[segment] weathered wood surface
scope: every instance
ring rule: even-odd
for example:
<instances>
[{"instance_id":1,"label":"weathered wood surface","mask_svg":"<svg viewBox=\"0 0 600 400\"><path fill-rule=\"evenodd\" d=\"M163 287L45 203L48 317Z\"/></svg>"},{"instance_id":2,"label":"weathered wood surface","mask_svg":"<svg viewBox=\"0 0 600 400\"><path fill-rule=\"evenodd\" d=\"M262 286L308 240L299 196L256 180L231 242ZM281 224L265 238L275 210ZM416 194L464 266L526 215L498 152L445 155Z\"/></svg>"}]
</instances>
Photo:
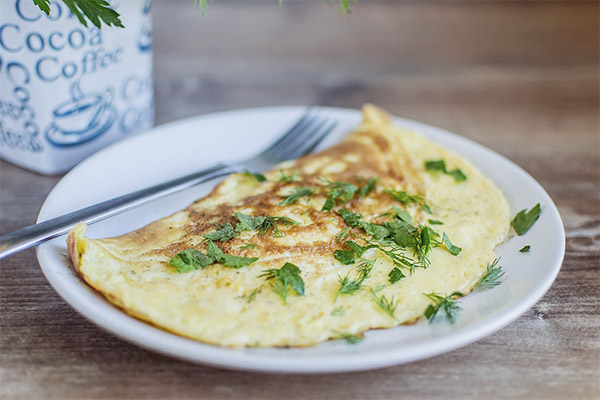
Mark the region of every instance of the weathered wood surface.
<instances>
[{"instance_id":1,"label":"weathered wood surface","mask_svg":"<svg viewBox=\"0 0 600 400\"><path fill-rule=\"evenodd\" d=\"M516 322L477 343L431 359L374 371L334 375L286 376L224 371L174 360L133 346L97 328L71 309L49 286L42 274L32 249L3 260L0 270L0 397L5 398L337 398L600 398L600 205L599 38L599 2L361 2L344 21L337 19L336 9L320 2L293 2L281 8L270 2L212 2L204 19L185 1L154 0L157 123L218 110L277 104L316 104L357 108L366 100L383 106L395 113L458 132L496 150L524 167L545 187L559 207L567 232L567 254L557 281L543 299ZM2 162L0 166L0 232L5 233L33 222L42 202L58 178L39 176Z\"/></svg>"}]
</instances>

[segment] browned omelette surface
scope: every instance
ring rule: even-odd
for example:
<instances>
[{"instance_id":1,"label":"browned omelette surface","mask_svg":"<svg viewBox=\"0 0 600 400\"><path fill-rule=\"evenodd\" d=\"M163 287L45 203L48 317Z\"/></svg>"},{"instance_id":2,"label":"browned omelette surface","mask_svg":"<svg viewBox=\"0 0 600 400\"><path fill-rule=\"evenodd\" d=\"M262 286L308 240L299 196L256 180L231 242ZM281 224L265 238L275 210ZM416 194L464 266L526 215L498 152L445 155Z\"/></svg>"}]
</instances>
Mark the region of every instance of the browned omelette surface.
<instances>
[{"instance_id":1,"label":"browned omelette surface","mask_svg":"<svg viewBox=\"0 0 600 400\"><path fill-rule=\"evenodd\" d=\"M76 268L87 282L128 313L175 333L211 343L229 346L306 346L347 334L359 334L370 328L382 328L415 321L430 302L422 293L469 291L495 255L493 251L508 230L508 208L500 192L467 161L413 133L395 128L386 114L373 106L365 106L363 123L342 142L328 150L283 164L265 175L268 181L260 182L248 175L233 174L216 187L209 196L195 202L186 209L130 233L114 238L92 240L84 237L85 225L79 225L69 235L69 250ZM357 265L343 265L334 258L334 250L349 249L335 237L349 226L336 211L343 208L362 215L365 221L376 223L389 222L392 205L410 212L416 227L432 218L444 221L443 230L463 249L457 257L441 246L431 249L429 267L415 271L392 285L387 276L395 264L378 249L367 250L362 258L376 261L362 288L351 294L338 295L341 277L356 275ZM205 252L205 236L227 222L236 225L235 211L252 216L283 216L297 221L298 225L280 225L281 238L268 233L262 236L255 231L244 231L232 239L215 242L225 254L259 258L253 264L237 269L217 263L191 272L178 272L168 261L180 252L192 248ZM300 269L306 290L302 297L292 292L285 303L272 289L269 281L262 275L266 269L279 269L288 261ZM378 180L377 188L366 197L356 195L345 204L337 204L332 211L320 211L329 194L322 178L335 182L352 183L360 188L373 178ZM448 177L423 172L423 160L441 158L464 171L469 179L458 184ZM432 214L427 214L420 204L400 204L384 189L399 190L422 195L431 207ZM282 205L282 200L299 188L315 189L314 197L305 196L293 204ZM376 302L383 296L394 303L394 313L385 312ZM350 230L348 238L364 245L354 235L365 237L365 231L355 227ZM295 177L281 182L282 175Z\"/></svg>"}]
</instances>

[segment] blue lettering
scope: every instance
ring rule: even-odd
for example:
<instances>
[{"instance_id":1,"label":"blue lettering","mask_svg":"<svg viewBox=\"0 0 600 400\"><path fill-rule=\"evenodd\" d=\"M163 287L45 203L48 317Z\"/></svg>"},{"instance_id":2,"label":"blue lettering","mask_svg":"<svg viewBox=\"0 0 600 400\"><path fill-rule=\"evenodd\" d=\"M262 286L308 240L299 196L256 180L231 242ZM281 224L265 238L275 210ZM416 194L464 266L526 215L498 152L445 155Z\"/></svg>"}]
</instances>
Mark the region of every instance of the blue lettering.
<instances>
[{"instance_id":1,"label":"blue lettering","mask_svg":"<svg viewBox=\"0 0 600 400\"><path fill-rule=\"evenodd\" d=\"M60 32L51 32L48 38L48 43L51 48L55 50L60 50L64 48L66 43L63 39L62 43L54 40L56 38L63 38L63 34Z\"/></svg>"},{"instance_id":2,"label":"blue lettering","mask_svg":"<svg viewBox=\"0 0 600 400\"><path fill-rule=\"evenodd\" d=\"M72 78L77 72L77 67L74 62L69 62L64 65L62 69L62 73L65 78Z\"/></svg>"},{"instance_id":3,"label":"blue lettering","mask_svg":"<svg viewBox=\"0 0 600 400\"><path fill-rule=\"evenodd\" d=\"M85 36L82 30L76 29L70 33L68 37L68 41L71 47L75 49L79 49L84 46L85 40Z\"/></svg>"},{"instance_id":4,"label":"blue lettering","mask_svg":"<svg viewBox=\"0 0 600 400\"><path fill-rule=\"evenodd\" d=\"M89 43L89 44L93 46L97 46L102 44L102 37L101 32L97 27L93 27L89 29L90 36Z\"/></svg>"},{"instance_id":5,"label":"blue lettering","mask_svg":"<svg viewBox=\"0 0 600 400\"><path fill-rule=\"evenodd\" d=\"M39 53L40 52L44 49L45 45L44 46L44 41L42 37L39 33L31 32L27 37L26 42L28 49L29 49L33 52ZM37 38L38 40L38 48L34 47L35 41L31 40L34 39Z\"/></svg>"},{"instance_id":6,"label":"blue lettering","mask_svg":"<svg viewBox=\"0 0 600 400\"><path fill-rule=\"evenodd\" d=\"M22 0L17 0L15 3L16 12L23 20L32 22L38 20L41 16L41 12L38 10L36 14L38 15L34 16L26 16L23 12L21 8L21 6ZM32 3L28 0L24 0L27 4L31 4Z\"/></svg>"},{"instance_id":7,"label":"blue lettering","mask_svg":"<svg viewBox=\"0 0 600 400\"><path fill-rule=\"evenodd\" d=\"M7 76L9 80L14 86L18 86L30 83L30 75L27 69L22 64L15 62L11 62L7 64L6 69ZM18 71L20 70L22 74L22 77L19 81L18 76ZM15 76L13 71L17 71Z\"/></svg>"},{"instance_id":8,"label":"blue lettering","mask_svg":"<svg viewBox=\"0 0 600 400\"><path fill-rule=\"evenodd\" d=\"M60 74L58 73L51 75L49 71L44 68L42 64L49 62L54 64L58 64L58 61L56 57L42 57L36 64L36 73L42 81L50 82L54 81L58 78Z\"/></svg>"},{"instance_id":9,"label":"blue lettering","mask_svg":"<svg viewBox=\"0 0 600 400\"><path fill-rule=\"evenodd\" d=\"M0 26L0 46L6 50L10 52L17 52L21 50L23 46L15 47L9 47L9 46L7 42L8 36L5 32L8 28L13 28L16 32L20 32L20 28L15 24L7 24Z\"/></svg>"},{"instance_id":10,"label":"blue lettering","mask_svg":"<svg viewBox=\"0 0 600 400\"><path fill-rule=\"evenodd\" d=\"M14 95L17 100L22 102L24 103L28 102L30 98L30 94L28 90L25 88L20 86L16 86L13 90Z\"/></svg>"}]
</instances>

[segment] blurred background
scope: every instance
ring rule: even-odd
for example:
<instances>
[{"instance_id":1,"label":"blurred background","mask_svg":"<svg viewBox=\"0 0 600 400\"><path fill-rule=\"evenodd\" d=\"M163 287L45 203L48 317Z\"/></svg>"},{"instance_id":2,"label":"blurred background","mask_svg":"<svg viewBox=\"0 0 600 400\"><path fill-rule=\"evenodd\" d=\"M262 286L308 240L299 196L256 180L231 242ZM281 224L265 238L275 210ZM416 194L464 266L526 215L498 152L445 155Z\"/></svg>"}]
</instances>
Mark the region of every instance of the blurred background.
<instances>
[{"instance_id":1,"label":"blurred background","mask_svg":"<svg viewBox=\"0 0 600 400\"><path fill-rule=\"evenodd\" d=\"M493 335L462 349L413 364L362 373L321 376L276 376L228 372L180 362L135 347L96 328L64 303L47 283L39 269L33 249L14 255L0 270L2 316L0 393L5 398L135 398L144 397L267 398L298 397L359 398L399 397L401 392L415 398L490 398L507 397L556 398L596 398L600 389L600 312L598 308L600 236L599 1L359 1L343 19L339 17L337 2L286 0L281 8L276 1L210 1L203 17L190 0L152 0L156 124L206 113L241 108L277 105L317 105L357 108L370 101L397 115L429 123L471 138L510 158L533 175L556 201L567 230L567 254L557 281L545 298L517 321ZM5 233L33 222L43 200L60 177L43 177L0 161L2 177L0 228Z\"/></svg>"}]
</instances>

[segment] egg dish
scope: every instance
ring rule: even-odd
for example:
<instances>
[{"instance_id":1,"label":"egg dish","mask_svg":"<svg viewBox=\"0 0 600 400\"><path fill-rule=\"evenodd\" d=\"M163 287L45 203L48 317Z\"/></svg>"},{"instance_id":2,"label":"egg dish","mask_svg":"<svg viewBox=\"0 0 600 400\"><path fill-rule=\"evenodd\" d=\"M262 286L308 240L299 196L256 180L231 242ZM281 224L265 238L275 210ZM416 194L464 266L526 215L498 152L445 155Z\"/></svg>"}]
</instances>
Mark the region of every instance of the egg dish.
<instances>
[{"instance_id":1,"label":"egg dish","mask_svg":"<svg viewBox=\"0 0 600 400\"><path fill-rule=\"evenodd\" d=\"M230 175L207 195L185 209L123 236L95 240L85 237L86 225L80 222L68 235L68 248L75 269L86 282L127 313L173 333L212 344L234 347L309 346L331 339L342 338L355 343L366 330L413 323L423 316L431 318L440 310L452 322L457 306L453 300L470 292L489 273L496 257L493 249L504 240L509 228L509 208L500 190L467 160L415 133L395 126L384 111L370 104L363 107L364 122L340 143L322 152L277 165L273 170L260 174L255 171Z\"/></svg>"}]
</instances>

